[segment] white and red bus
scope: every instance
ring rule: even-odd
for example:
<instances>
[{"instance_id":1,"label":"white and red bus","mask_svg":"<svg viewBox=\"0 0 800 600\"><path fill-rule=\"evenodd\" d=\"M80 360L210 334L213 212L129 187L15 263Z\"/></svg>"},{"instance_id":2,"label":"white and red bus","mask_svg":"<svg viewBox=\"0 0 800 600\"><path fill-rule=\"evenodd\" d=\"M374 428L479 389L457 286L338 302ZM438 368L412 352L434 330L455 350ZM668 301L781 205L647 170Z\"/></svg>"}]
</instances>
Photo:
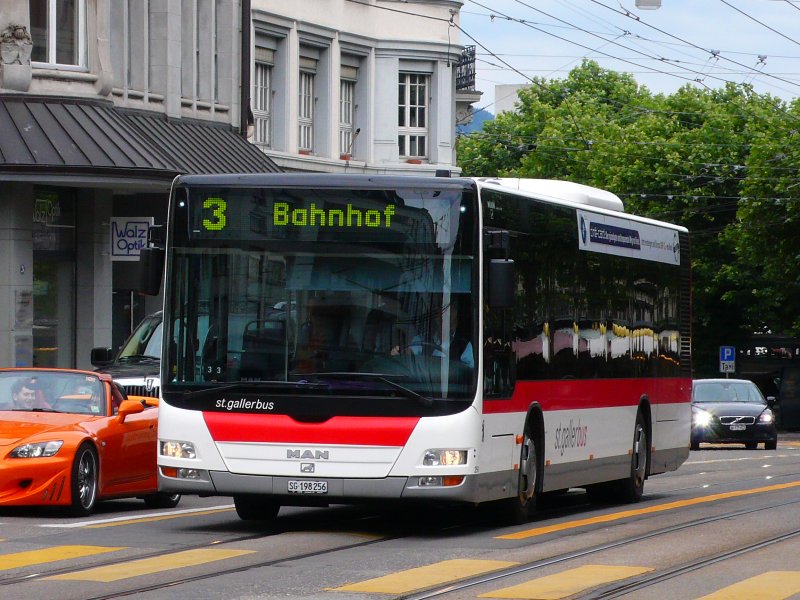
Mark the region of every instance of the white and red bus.
<instances>
[{"instance_id":1,"label":"white and red bus","mask_svg":"<svg viewBox=\"0 0 800 600\"><path fill-rule=\"evenodd\" d=\"M242 519L272 519L282 506L398 501L496 503L517 520L526 519L541 493L583 486L592 497L638 501L647 476L677 469L688 456L690 429L690 265L685 228L626 214L618 197L608 192L564 181L297 174L182 176L173 183L165 241L164 330L159 427L159 486L164 492L232 497ZM162 252L149 248L143 263L158 265ZM151 268L151 292L163 277Z\"/></svg>"}]
</instances>

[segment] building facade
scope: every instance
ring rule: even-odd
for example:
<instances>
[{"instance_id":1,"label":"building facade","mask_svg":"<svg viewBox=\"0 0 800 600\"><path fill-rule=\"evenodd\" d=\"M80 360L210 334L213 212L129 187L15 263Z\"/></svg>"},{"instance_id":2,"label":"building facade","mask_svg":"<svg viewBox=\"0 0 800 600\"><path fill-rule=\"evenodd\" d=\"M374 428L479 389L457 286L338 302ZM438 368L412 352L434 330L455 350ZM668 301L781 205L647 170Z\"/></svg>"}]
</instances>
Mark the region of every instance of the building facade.
<instances>
[{"instance_id":1,"label":"building facade","mask_svg":"<svg viewBox=\"0 0 800 600\"><path fill-rule=\"evenodd\" d=\"M472 81L461 82L459 65L464 49L459 43L458 16L462 3L450 0L417 0L403 3L393 0L306 0L297 3L278 0L252 0L252 141L285 170L335 172L409 174L434 174L438 170L457 172L455 150L456 123L480 96Z\"/></svg>"},{"instance_id":2,"label":"building facade","mask_svg":"<svg viewBox=\"0 0 800 600\"><path fill-rule=\"evenodd\" d=\"M165 221L166 199L172 179L180 173L280 171L274 163L241 135L241 2L225 0L0 0L0 274L0 366L90 367L91 347L117 347L140 318L158 308L161 300L136 294L137 254L148 225Z\"/></svg>"},{"instance_id":3,"label":"building facade","mask_svg":"<svg viewBox=\"0 0 800 600\"><path fill-rule=\"evenodd\" d=\"M160 307L160 297L145 297L135 292L142 231L166 219L166 195L175 176L184 173L300 171L433 174L440 169L455 172L455 122L481 95L458 78L466 73L456 24L461 3L448 0L305 0L296 3L273 0L0 0L0 274L0 366L49 366L90 368L91 347L118 347L140 319Z\"/></svg>"}]
</instances>

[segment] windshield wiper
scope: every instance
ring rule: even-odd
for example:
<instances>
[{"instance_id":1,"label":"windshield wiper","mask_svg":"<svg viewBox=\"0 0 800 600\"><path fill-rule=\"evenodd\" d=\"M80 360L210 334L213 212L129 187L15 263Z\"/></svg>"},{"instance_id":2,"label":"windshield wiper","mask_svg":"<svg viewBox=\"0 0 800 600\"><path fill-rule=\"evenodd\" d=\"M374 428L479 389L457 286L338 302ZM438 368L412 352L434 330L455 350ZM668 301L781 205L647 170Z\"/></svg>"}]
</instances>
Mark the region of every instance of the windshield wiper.
<instances>
[{"instance_id":1,"label":"windshield wiper","mask_svg":"<svg viewBox=\"0 0 800 600\"><path fill-rule=\"evenodd\" d=\"M64 412L55 409L47 408L13 408L12 411L17 412L37 412L56 413L60 413Z\"/></svg>"},{"instance_id":2,"label":"windshield wiper","mask_svg":"<svg viewBox=\"0 0 800 600\"><path fill-rule=\"evenodd\" d=\"M120 362L133 361L157 361L161 359L155 356L139 354L134 354L132 355L128 355L120 357L119 360Z\"/></svg>"},{"instance_id":3,"label":"windshield wiper","mask_svg":"<svg viewBox=\"0 0 800 600\"><path fill-rule=\"evenodd\" d=\"M407 378L407 376L402 374L390 374L367 372L321 372L309 374L311 376L324 379L327 378L341 380L379 381L388 385L394 389L400 392L407 398L416 400L424 406L428 407L433 405L433 399L425 396L396 382L388 378L393 377Z\"/></svg>"}]
</instances>

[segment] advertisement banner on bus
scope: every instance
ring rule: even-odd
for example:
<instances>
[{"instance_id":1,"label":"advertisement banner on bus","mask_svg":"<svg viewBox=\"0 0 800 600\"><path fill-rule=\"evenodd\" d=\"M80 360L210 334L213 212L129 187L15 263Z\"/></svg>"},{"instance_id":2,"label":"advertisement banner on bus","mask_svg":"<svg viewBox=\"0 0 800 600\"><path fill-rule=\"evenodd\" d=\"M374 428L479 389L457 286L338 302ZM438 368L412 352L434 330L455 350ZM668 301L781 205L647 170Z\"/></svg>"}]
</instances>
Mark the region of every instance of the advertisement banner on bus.
<instances>
[{"instance_id":1,"label":"advertisement banner on bus","mask_svg":"<svg viewBox=\"0 0 800 600\"><path fill-rule=\"evenodd\" d=\"M677 231L626 219L578 210L577 214L579 233L579 246L581 250L617 255L670 264L680 264L680 246Z\"/></svg>"}]
</instances>

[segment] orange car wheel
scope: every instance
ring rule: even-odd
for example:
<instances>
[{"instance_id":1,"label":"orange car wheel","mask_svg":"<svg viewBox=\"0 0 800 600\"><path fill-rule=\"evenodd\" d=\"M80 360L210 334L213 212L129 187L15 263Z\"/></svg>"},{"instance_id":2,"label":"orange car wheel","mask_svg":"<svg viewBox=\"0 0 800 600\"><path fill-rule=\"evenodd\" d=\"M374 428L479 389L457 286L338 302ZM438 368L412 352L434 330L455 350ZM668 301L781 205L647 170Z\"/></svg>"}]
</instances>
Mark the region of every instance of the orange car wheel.
<instances>
[{"instance_id":1,"label":"orange car wheel","mask_svg":"<svg viewBox=\"0 0 800 600\"><path fill-rule=\"evenodd\" d=\"M94 509L97 499L99 471L97 453L91 444L85 442L77 450L73 464L71 482L71 497L72 501L70 511L74 516L85 516L90 514Z\"/></svg>"}]
</instances>

